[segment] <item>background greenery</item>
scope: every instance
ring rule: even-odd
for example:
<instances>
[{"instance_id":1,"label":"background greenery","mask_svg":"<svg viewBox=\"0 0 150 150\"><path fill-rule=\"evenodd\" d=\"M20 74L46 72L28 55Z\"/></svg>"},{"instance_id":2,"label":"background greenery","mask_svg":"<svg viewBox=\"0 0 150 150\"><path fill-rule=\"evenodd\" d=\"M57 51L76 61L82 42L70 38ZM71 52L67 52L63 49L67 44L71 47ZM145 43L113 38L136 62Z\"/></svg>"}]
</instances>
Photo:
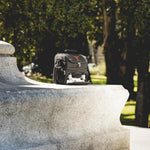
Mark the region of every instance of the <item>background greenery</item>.
<instances>
[{"instance_id":1,"label":"background greenery","mask_svg":"<svg viewBox=\"0 0 150 150\"><path fill-rule=\"evenodd\" d=\"M67 48L73 48L79 50L79 52L86 55L90 59L88 44L88 40L91 41L95 40L95 45L96 47L103 44L103 25L104 27L103 17L104 7L111 19L115 21L114 30L115 38L112 39L116 42L114 51L112 52L119 55L119 57L115 56L115 60L121 59L121 66L128 61L128 45L132 47L129 51L129 56L131 54L131 59L134 63L138 59L140 60L144 58L134 58L143 52L142 55L144 55L149 48L150 30L149 32L150 16L150 6L148 0L96 0L62 0L60 1L54 0L0 0L0 39L8 42L13 44L16 49L15 56L17 57L19 70L21 70L23 66L32 62L39 65L37 71L50 78L52 72L54 56L57 53L62 51ZM115 8L116 18L113 19L111 15L114 10ZM117 64L112 68L116 71ZM113 64L110 58L111 64Z\"/></svg>"}]
</instances>

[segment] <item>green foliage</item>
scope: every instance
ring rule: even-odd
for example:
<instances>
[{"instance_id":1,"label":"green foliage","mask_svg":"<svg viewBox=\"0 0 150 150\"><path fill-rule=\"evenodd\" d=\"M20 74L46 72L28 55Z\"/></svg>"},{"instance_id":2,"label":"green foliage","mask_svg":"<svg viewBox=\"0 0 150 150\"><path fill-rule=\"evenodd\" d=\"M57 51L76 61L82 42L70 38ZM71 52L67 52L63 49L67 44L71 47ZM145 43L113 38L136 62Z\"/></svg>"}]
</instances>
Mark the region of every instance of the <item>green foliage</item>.
<instances>
[{"instance_id":1,"label":"green foliage","mask_svg":"<svg viewBox=\"0 0 150 150\"><path fill-rule=\"evenodd\" d=\"M144 48L145 48L149 49L150 52L150 44L149 45L150 37L150 25L149 27L150 23L150 2L146 1L143 1L143 3L139 4L134 13L135 17L136 25L137 33L136 33L139 38L139 39L143 40L141 41L142 43L140 44L145 44Z\"/></svg>"},{"instance_id":2,"label":"green foliage","mask_svg":"<svg viewBox=\"0 0 150 150\"><path fill-rule=\"evenodd\" d=\"M53 0L40 0L36 1L24 0L25 1L17 0L0 0L0 26L1 30L0 35L0 39L8 42L13 44L16 49L15 56L17 57L19 69L23 66L32 62L38 64L40 72L47 76L52 72L54 55L58 52L60 52L66 48L73 48L82 49L84 54L88 55L88 51L87 32L90 31L93 22L93 18L95 18L95 8L98 2L94 0L83 0L85 1L73 0L68 1L66 0L59 1Z\"/></svg>"},{"instance_id":3,"label":"green foliage","mask_svg":"<svg viewBox=\"0 0 150 150\"><path fill-rule=\"evenodd\" d=\"M78 0L73 0L65 1L67 0L63 0L61 1L55 1L55 4L53 9L55 9L54 14L55 18L54 22L53 27L60 35L65 36L63 35L67 35L70 37L77 37L77 32L85 34L88 30L89 26L89 16L88 18L89 10L92 9L92 5L90 1L86 0L86 3L82 1L82 2Z\"/></svg>"},{"instance_id":4,"label":"green foliage","mask_svg":"<svg viewBox=\"0 0 150 150\"><path fill-rule=\"evenodd\" d=\"M148 34L149 32L148 33L145 31L150 31L149 30L150 28L148 25L150 24L150 19L149 21L150 17L150 2L144 2L140 4L139 4L136 9L134 13L136 22L136 28L138 29L138 33L136 33L140 36L145 36L145 34Z\"/></svg>"},{"instance_id":5,"label":"green foliage","mask_svg":"<svg viewBox=\"0 0 150 150\"><path fill-rule=\"evenodd\" d=\"M87 38L91 41L95 40L96 46L103 44L103 7L102 0L85 0L81 1L77 0L64 0L60 1L54 0L10 0L0 0L0 26L1 30L0 35L0 39L8 42L13 44L16 49L15 56L17 57L18 63L19 68L21 69L23 65L29 64L33 62L39 65L39 71L43 73L43 75L49 76L52 72L53 64L53 58L56 53L62 51L66 48L74 48L79 49L82 54L88 55L88 45ZM124 51L125 47L124 43L127 38L127 33L131 32L134 27L136 31L136 37L133 41L133 46L140 47L138 43L142 43L148 47L149 43L150 36L149 32L150 16L149 2L145 0L129 0L125 1L121 0L116 0L113 7L116 7L117 14L117 18L116 31L118 33L119 39L117 42L119 46L116 49L119 47L120 52ZM111 13L111 9L109 6L106 10ZM133 18L130 21L129 18Z\"/></svg>"},{"instance_id":6,"label":"green foliage","mask_svg":"<svg viewBox=\"0 0 150 150\"><path fill-rule=\"evenodd\" d=\"M90 13L89 11L90 23L90 27L88 31L88 37L90 41L93 41L94 39L96 48L100 45L102 45L103 41L103 6L102 1L98 0L99 1L95 1L93 9Z\"/></svg>"},{"instance_id":7,"label":"green foliage","mask_svg":"<svg viewBox=\"0 0 150 150\"><path fill-rule=\"evenodd\" d=\"M142 48L140 49L143 50L146 46L148 49L150 49L150 45L149 48L148 45L147 41L149 41L150 39L150 25L149 27L150 21L150 2L146 0L128 0L124 1L122 0L118 0L117 3L117 25L116 29L119 34L118 34L120 39L124 42L126 41L124 40L128 40L132 41L132 46L136 49ZM146 45L144 48L142 45L146 44Z\"/></svg>"},{"instance_id":8,"label":"green foliage","mask_svg":"<svg viewBox=\"0 0 150 150\"><path fill-rule=\"evenodd\" d=\"M31 63L33 61L32 58L37 55L36 54L37 50L41 47L38 47L40 42L43 38L42 36L41 38L41 33L46 30L48 25L45 24L46 14L45 10L46 8L46 1L33 1L27 0L23 1L13 0L7 0L5 1L1 1L0 9L1 15L0 22L0 26L2 29L0 35L1 39L11 43L15 46L16 49L15 56L17 56L19 68L21 68L23 65Z\"/></svg>"},{"instance_id":9,"label":"green foliage","mask_svg":"<svg viewBox=\"0 0 150 150\"><path fill-rule=\"evenodd\" d=\"M86 0L82 1L76 0L70 0L68 1L65 0L61 1L55 1L55 3L53 9L55 19L53 25L53 30L55 30L58 34L59 39L57 43L57 47L72 47L76 48L76 45L80 44L82 40L83 46L85 41L81 38L84 36L87 38L88 35L89 40L96 40L97 44L98 45L102 44L102 28L103 24L102 11L102 7L100 7L100 3L99 1L91 0ZM77 41L73 46L69 44L74 42ZM80 46L79 49L81 49ZM75 40L78 39L80 40Z\"/></svg>"}]
</instances>

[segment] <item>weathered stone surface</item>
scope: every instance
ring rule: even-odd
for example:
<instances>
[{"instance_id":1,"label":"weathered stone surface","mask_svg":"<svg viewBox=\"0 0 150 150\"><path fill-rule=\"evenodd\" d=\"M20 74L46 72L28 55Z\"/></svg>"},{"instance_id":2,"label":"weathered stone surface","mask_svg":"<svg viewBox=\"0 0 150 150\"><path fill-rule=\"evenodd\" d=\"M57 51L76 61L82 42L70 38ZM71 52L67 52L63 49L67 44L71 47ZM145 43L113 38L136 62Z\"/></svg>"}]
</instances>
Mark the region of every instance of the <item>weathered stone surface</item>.
<instances>
[{"instance_id":1,"label":"weathered stone surface","mask_svg":"<svg viewBox=\"0 0 150 150\"><path fill-rule=\"evenodd\" d=\"M14 57L10 57L0 56L0 82L6 83L9 84L30 84L30 83L26 81L24 75L20 72L19 71L16 64L16 58Z\"/></svg>"},{"instance_id":2,"label":"weathered stone surface","mask_svg":"<svg viewBox=\"0 0 150 150\"><path fill-rule=\"evenodd\" d=\"M124 150L129 148L129 134L128 130L123 128L120 123L119 119L121 111L126 101L129 93L120 86L114 86L109 85L105 86L86 86L82 87L78 86L67 86L67 88L58 87L57 89L51 89L50 87L46 89L41 88L37 89L24 87L16 87L22 89L17 91L13 89L8 92L1 91L0 98L0 145L3 149L1 150L13 150L26 149L40 146L41 145L50 145L49 150L53 150L55 146L56 148L62 150L89 150L87 149L96 150L120 150L120 149Z\"/></svg>"},{"instance_id":3,"label":"weathered stone surface","mask_svg":"<svg viewBox=\"0 0 150 150\"><path fill-rule=\"evenodd\" d=\"M15 51L15 47L12 45L6 42L2 41L0 41L0 55L12 55Z\"/></svg>"},{"instance_id":4,"label":"weathered stone surface","mask_svg":"<svg viewBox=\"0 0 150 150\"><path fill-rule=\"evenodd\" d=\"M31 84L25 80L25 78L22 73L18 70L17 66L16 59L15 57L10 57L9 55L13 54L15 51L15 50L14 46L6 42L0 41L0 82L10 84Z\"/></svg>"}]
</instances>

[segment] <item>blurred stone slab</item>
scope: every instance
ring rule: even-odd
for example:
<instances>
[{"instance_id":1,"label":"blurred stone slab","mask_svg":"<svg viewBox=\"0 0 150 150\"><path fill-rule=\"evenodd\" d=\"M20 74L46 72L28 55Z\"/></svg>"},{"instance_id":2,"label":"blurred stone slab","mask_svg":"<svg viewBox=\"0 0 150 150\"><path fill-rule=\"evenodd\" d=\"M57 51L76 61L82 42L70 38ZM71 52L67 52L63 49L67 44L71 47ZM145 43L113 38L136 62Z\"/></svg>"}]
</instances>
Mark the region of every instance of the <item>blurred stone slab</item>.
<instances>
[{"instance_id":1,"label":"blurred stone slab","mask_svg":"<svg viewBox=\"0 0 150 150\"><path fill-rule=\"evenodd\" d=\"M130 150L150 150L150 141L149 143L150 135L150 129L148 128L139 127L133 126L125 126L126 128L130 130Z\"/></svg>"},{"instance_id":2,"label":"blurred stone slab","mask_svg":"<svg viewBox=\"0 0 150 150\"><path fill-rule=\"evenodd\" d=\"M6 42L2 41L0 41L0 82L10 84L31 84L25 80L25 78L22 73L18 70L17 65L16 58L14 57L10 57L10 55L12 55L15 51L15 47L12 45Z\"/></svg>"},{"instance_id":3,"label":"blurred stone slab","mask_svg":"<svg viewBox=\"0 0 150 150\"><path fill-rule=\"evenodd\" d=\"M24 76L18 69L16 63L17 65L16 61L16 58L14 57L6 56L8 57L4 56L1 56L0 54L0 82L10 84L30 84L30 83L26 81Z\"/></svg>"},{"instance_id":4,"label":"blurred stone slab","mask_svg":"<svg viewBox=\"0 0 150 150\"><path fill-rule=\"evenodd\" d=\"M0 55L12 55L15 51L15 47L12 45L6 42L2 41L0 41Z\"/></svg>"},{"instance_id":5,"label":"blurred stone slab","mask_svg":"<svg viewBox=\"0 0 150 150\"><path fill-rule=\"evenodd\" d=\"M31 87L19 86L15 92L14 88L5 91L1 91L0 98L0 149L5 150L15 150L37 148L41 149L44 145L48 146L49 150L57 149L64 150L121 150L129 150L129 131L121 126L119 119L121 112L128 97L128 92L121 86L110 85L96 86L88 85L90 86L63 86L59 86L55 88L51 88L51 85L45 89L40 85L35 87Z\"/></svg>"}]
</instances>

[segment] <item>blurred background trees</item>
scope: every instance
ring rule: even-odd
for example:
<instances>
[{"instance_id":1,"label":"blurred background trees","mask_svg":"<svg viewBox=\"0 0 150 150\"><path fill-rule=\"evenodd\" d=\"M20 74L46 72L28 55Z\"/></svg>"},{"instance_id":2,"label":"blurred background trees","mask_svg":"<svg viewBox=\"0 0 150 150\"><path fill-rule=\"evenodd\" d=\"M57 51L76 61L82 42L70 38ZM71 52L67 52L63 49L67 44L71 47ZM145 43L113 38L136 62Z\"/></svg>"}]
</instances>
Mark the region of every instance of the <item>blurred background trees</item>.
<instances>
[{"instance_id":1,"label":"blurred background trees","mask_svg":"<svg viewBox=\"0 0 150 150\"><path fill-rule=\"evenodd\" d=\"M136 107L136 124L142 126L148 126L148 116L150 112L150 95L149 97L150 85L149 86L150 78L149 69L150 43L147 41L150 41L150 1L144 0L125 0L127 1L119 0L103 0L104 12L103 10L104 20L104 50L106 66L107 83L114 84L122 84L129 91L130 95L129 99L136 99L137 104ZM135 95L134 90L134 82L133 77L135 73L135 69L137 69L138 75L138 87L137 96Z\"/></svg>"},{"instance_id":2,"label":"blurred background trees","mask_svg":"<svg viewBox=\"0 0 150 150\"><path fill-rule=\"evenodd\" d=\"M146 84L148 79L149 65L150 39L150 4L149 0L81 0L63 0L59 1L55 0L12 0L0 0L0 39L13 44L16 49L15 55L17 58L19 69L28 64L33 63L38 66L37 71L48 77L52 76L54 57L56 53L61 52L65 49L69 48L76 49L82 54L86 55L90 61L89 48L89 42L94 41L96 50L98 46L103 45L103 50L105 57L107 84L122 84L130 93L130 98L136 99L136 97L133 89L134 85L133 77L136 69L138 73L138 89L137 100L140 107L137 106L137 112L137 122L142 122L138 117L145 109L145 105L143 105L143 101L148 101L145 95Z\"/></svg>"}]
</instances>

